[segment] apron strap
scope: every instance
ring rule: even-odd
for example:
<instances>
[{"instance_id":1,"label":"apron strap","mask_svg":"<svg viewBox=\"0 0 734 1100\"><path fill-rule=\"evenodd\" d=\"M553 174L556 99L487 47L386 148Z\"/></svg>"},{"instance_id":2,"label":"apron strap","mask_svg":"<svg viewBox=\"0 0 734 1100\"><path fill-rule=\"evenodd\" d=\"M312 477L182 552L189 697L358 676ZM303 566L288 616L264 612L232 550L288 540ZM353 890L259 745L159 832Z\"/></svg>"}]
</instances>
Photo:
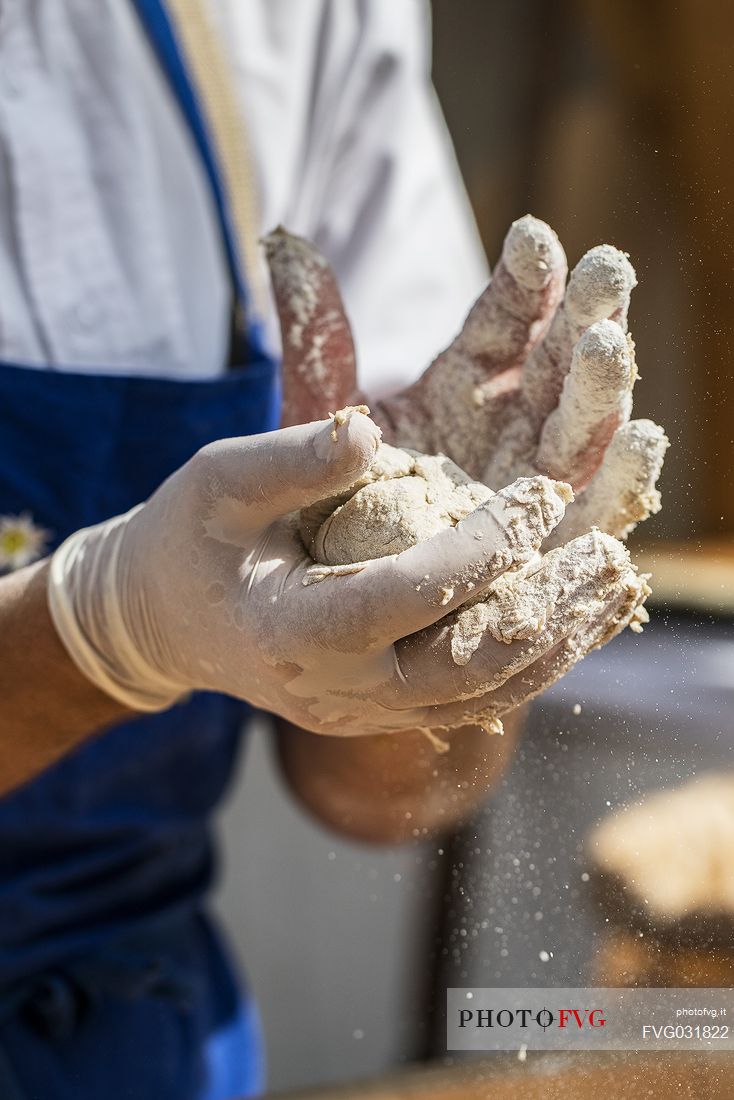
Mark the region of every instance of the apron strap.
<instances>
[{"instance_id":1,"label":"apron strap","mask_svg":"<svg viewBox=\"0 0 734 1100\"><path fill-rule=\"evenodd\" d=\"M235 325L240 332L260 328L265 312L266 293L258 250L258 223L254 177L244 121L230 73L228 61L200 0L131 0L183 113L199 153L212 191L221 228L235 293Z\"/></svg>"}]
</instances>

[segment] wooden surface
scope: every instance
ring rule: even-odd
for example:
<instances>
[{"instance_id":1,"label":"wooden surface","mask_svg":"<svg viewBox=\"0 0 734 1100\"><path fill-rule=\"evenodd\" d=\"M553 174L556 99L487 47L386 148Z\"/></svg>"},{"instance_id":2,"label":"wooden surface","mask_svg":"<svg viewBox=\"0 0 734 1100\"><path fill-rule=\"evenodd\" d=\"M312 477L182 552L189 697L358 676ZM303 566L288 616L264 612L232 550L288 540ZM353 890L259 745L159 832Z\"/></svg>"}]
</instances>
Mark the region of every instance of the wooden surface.
<instances>
[{"instance_id":1,"label":"wooden surface","mask_svg":"<svg viewBox=\"0 0 734 1100\"><path fill-rule=\"evenodd\" d=\"M685 543L665 543L632 545L631 550L633 559L640 571L652 573L651 583L653 594L649 601L651 606L660 606L720 615L734 616L734 541L709 541Z\"/></svg>"},{"instance_id":2,"label":"wooden surface","mask_svg":"<svg viewBox=\"0 0 734 1100\"><path fill-rule=\"evenodd\" d=\"M731 427L734 416L734 374L730 368L734 320L731 308L731 274L734 261L734 160L728 151L734 126L734 101L731 94L731 58L734 45L734 8L723 0L682 0L672 5L662 0L577 0L579 13L595 21L600 39L607 45L619 95L631 134L652 148L661 168L653 195L641 196L641 207L653 221L657 205L674 192L681 224L680 261L690 310L688 370L694 375L698 409L691 409L694 434L685 439L691 464L699 465L703 477L706 531L734 530L734 495L731 490L734 443ZM676 386L679 380L669 377L668 385ZM661 371L658 383L666 385Z\"/></svg>"},{"instance_id":3,"label":"wooden surface","mask_svg":"<svg viewBox=\"0 0 734 1100\"><path fill-rule=\"evenodd\" d=\"M599 1100L603 1097L625 1100L723 1100L734 1095L734 1054L633 1054L627 1055L547 1055L501 1070L491 1063L473 1063L450 1070L416 1069L384 1081L342 1088L288 1094L287 1100Z\"/></svg>"}]
</instances>

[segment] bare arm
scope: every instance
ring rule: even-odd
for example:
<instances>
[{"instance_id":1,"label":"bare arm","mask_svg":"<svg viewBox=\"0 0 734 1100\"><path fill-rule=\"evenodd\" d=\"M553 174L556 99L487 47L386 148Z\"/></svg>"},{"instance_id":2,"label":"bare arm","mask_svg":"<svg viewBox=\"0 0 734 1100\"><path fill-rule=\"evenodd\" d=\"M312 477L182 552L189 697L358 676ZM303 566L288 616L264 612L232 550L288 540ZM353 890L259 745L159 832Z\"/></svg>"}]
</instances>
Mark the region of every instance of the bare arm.
<instances>
[{"instance_id":1,"label":"bare arm","mask_svg":"<svg viewBox=\"0 0 734 1100\"><path fill-rule=\"evenodd\" d=\"M505 718L505 736L491 736L478 725L449 731L450 751L440 754L419 730L386 735L351 738L324 737L278 721L278 753L283 774L293 794L321 822L342 835L372 842L389 844L450 830L467 818L498 782L512 755L525 718L522 708Z\"/></svg>"},{"instance_id":2,"label":"bare arm","mask_svg":"<svg viewBox=\"0 0 734 1100\"><path fill-rule=\"evenodd\" d=\"M48 611L46 591L49 562L46 560L0 578L0 681L2 685L2 706L0 710L0 793L4 793L32 778L96 731L132 713L92 685L75 666L58 637Z\"/></svg>"}]
</instances>

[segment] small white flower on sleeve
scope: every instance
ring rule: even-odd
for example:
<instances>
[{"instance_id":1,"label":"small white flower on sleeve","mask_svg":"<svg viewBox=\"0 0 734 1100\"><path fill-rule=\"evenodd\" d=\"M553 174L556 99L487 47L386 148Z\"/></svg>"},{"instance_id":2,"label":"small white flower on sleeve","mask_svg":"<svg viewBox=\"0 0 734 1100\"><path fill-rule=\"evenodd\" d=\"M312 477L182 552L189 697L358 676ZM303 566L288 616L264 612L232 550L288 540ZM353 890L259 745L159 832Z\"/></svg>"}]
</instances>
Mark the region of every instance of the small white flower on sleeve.
<instances>
[{"instance_id":1,"label":"small white flower on sleeve","mask_svg":"<svg viewBox=\"0 0 734 1100\"><path fill-rule=\"evenodd\" d=\"M43 555L50 536L50 532L35 524L30 514L25 512L17 516L10 515L0 516L0 571L12 571L34 562Z\"/></svg>"}]
</instances>

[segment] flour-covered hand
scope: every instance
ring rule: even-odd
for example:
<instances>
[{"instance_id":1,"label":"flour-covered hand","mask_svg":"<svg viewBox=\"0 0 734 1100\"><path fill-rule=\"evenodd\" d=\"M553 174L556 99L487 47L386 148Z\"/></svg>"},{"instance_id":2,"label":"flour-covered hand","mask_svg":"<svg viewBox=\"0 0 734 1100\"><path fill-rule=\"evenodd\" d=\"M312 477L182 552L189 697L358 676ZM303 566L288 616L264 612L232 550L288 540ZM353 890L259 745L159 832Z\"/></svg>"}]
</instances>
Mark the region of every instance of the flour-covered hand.
<instances>
[{"instance_id":1,"label":"flour-covered hand","mask_svg":"<svg viewBox=\"0 0 734 1100\"><path fill-rule=\"evenodd\" d=\"M135 710L161 710L192 690L214 690L245 699L314 732L351 735L454 725L466 698L477 711L489 712L492 692L532 661L548 656L567 637L582 597L588 604L588 593L571 584L564 604L565 620L555 619L534 649L521 629L514 646L488 637L470 671L460 667L446 642L435 636L435 625L471 597L480 597L508 570L534 560L545 539L562 518L571 493L568 486L544 477L522 479L496 494L468 502L463 518L401 552L364 561L325 567L309 555L299 527L299 516L323 499L338 500L372 471L381 435L377 426L359 410L344 410L331 419L246 438L221 440L202 449L144 503L127 514L73 534L55 553L50 572L49 602L58 633L78 666L95 685ZM599 594L598 610L620 597L619 574L612 571Z\"/></svg>"},{"instance_id":2,"label":"flour-covered hand","mask_svg":"<svg viewBox=\"0 0 734 1100\"><path fill-rule=\"evenodd\" d=\"M627 332L627 313L636 275L626 255L610 245L595 246L581 259L566 284L566 258L556 235L544 222L527 215L512 224L489 286L472 309L460 334L414 385L380 402L356 395L355 358L351 334L334 277L324 258L307 242L278 230L266 242L283 336L286 423L295 423L356 400L367 400L387 442L431 454L444 453L475 478L496 490L521 476L545 475L571 483L577 497L552 540L559 545L595 526L621 539L660 505L656 485L667 444L663 430L649 420L630 420L635 372L634 346Z\"/></svg>"},{"instance_id":3,"label":"flour-covered hand","mask_svg":"<svg viewBox=\"0 0 734 1100\"><path fill-rule=\"evenodd\" d=\"M397 644L402 675L416 704L433 699L442 712L423 724L452 727L480 721L489 724L546 688L595 647L606 642L628 624L637 630L647 617L643 605L649 590L618 540L660 506L656 484L667 442L662 430L647 420L630 421L635 370L634 347L626 331L627 308L636 277L627 257L607 244L593 249L579 262L566 287L566 260L556 235L544 223L528 216L513 224L491 282L471 311L461 333L412 387L371 405L386 440L366 481L301 513L301 530L306 545L331 578L350 561L403 552L441 524L454 524L467 502L445 494L446 477L474 497L550 477L573 488L575 497L533 561L505 573L481 595L466 593L461 605L427 629ZM278 229L266 242L283 341L284 422L312 419L317 410L364 398L357 393L354 345L335 278L325 259L307 242ZM451 678L438 671L453 663Z\"/></svg>"}]
</instances>

